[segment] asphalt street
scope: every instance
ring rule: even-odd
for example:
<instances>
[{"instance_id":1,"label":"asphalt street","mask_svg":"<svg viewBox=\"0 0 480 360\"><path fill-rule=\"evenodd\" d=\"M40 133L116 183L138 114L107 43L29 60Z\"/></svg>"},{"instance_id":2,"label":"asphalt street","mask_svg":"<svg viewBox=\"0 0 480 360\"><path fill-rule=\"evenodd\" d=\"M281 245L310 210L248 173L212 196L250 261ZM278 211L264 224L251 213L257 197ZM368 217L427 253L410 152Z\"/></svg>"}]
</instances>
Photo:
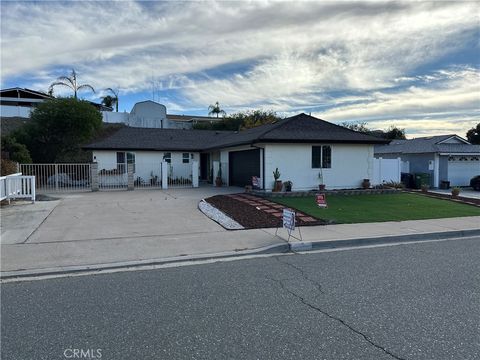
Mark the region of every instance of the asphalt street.
<instances>
[{"instance_id":1,"label":"asphalt street","mask_svg":"<svg viewBox=\"0 0 480 360\"><path fill-rule=\"evenodd\" d=\"M389 359L480 359L480 238L458 240L320 253L298 254L143 271L126 272L1 284L1 359L73 359L75 353L89 359Z\"/></svg>"}]
</instances>

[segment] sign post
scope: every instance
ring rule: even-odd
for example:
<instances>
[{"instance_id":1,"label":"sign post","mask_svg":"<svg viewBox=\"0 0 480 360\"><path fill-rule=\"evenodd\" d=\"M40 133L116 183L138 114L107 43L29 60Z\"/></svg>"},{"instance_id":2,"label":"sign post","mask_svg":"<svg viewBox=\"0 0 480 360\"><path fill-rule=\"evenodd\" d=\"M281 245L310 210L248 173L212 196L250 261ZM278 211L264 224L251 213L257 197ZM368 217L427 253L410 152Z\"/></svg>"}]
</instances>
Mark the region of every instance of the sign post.
<instances>
[{"instance_id":1,"label":"sign post","mask_svg":"<svg viewBox=\"0 0 480 360\"><path fill-rule=\"evenodd\" d=\"M282 223L282 227L286 229L288 233L288 237L287 242L289 241L290 237L294 237L295 238L292 234L292 233L295 229L296 221L296 215L295 211L285 208L287 209L283 209ZM302 237L301 234L300 229L299 227L300 237ZM275 234L276 235L277 235L278 229L278 227Z\"/></svg>"}]
</instances>

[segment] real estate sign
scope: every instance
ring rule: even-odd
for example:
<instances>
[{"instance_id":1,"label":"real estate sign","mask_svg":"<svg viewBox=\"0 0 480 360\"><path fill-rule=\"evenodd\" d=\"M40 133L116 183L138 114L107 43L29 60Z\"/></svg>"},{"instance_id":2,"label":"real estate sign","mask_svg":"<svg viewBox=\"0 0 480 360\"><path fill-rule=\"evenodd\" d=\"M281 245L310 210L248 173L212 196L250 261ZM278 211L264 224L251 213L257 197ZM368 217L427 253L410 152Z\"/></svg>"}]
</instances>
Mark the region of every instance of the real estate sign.
<instances>
[{"instance_id":1,"label":"real estate sign","mask_svg":"<svg viewBox=\"0 0 480 360\"><path fill-rule=\"evenodd\" d=\"M283 212L283 227L290 231L289 232L289 233L295 229L295 212L289 209L284 209Z\"/></svg>"},{"instance_id":2,"label":"real estate sign","mask_svg":"<svg viewBox=\"0 0 480 360\"><path fill-rule=\"evenodd\" d=\"M316 197L316 202L318 207L323 208L327 208L326 195L324 194L317 194Z\"/></svg>"}]
</instances>

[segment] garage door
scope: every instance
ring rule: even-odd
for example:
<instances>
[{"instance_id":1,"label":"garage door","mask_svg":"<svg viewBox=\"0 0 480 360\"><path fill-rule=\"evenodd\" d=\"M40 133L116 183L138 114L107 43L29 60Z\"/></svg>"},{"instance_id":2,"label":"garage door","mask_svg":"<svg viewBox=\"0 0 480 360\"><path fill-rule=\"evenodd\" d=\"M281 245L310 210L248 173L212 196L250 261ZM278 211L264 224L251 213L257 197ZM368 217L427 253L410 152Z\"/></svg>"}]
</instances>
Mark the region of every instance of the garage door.
<instances>
[{"instance_id":1,"label":"garage door","mask_svg":"<svg viewBox=\"0 0 480 360\"><path fill-rule=\"evenodd\" d=\"M468 186L471 178L477 175L480 175L480 156L450 156L448 160L448 178L451 186Z\"/></svg>"},{"instance_id":2,"label":"garage door","mask_svg":"<svg viewBox=\"0 0 480 360\"><path fill-rule=\"evenodd\" d=\"M241 151L229 152L229 185L234 186L240 186L251 185L252 176L260 177L260 152L259 148L254 150Z\"/></svg>"}]
</instances>

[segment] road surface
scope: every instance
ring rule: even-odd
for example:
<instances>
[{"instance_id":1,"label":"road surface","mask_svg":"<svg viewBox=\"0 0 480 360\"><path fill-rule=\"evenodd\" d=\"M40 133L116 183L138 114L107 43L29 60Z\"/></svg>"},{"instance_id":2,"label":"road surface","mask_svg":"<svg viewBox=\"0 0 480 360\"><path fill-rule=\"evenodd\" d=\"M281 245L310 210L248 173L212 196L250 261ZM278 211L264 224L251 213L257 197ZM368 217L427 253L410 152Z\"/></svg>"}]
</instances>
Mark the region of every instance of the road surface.
<instances>
[{"instance_id":1,"label":"road surface","mask_svg":"<svg viewBox=\"0 0 480 360\"><path fill-rule=\"evenodd\" d=\"M1 359L67 359L82 355L84 359L306 359L480 359L480 238L468 239L331 252L287 255L144 271L125 272L2 284L1 321Z\"/></svg>"}]
</instances>

